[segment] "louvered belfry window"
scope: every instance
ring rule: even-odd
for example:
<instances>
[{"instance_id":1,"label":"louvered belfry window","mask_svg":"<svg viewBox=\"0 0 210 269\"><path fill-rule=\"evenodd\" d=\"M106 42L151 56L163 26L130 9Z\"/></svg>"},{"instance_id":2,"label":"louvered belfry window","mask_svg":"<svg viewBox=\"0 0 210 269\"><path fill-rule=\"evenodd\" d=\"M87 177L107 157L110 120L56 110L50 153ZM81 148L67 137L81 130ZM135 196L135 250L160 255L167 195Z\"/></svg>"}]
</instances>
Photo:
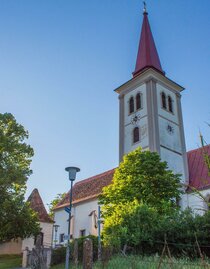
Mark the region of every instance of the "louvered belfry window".
<instances>
[{"instance_id":1,"label":"louvered belfry window","mask_svg":"<svg viewBox=\"0 0 210 269\"><path fill-rule=\"evenodd\" d=\"M139 92L136 96L136 110L140 109L142 107L141 102L141 95Z\"/></svg>"},{"instance_id":2,"label":"louvered belfry window","mask_svg":"<svg viewBox=\"0 0 210 269\"><path fill-rule=\"evenodd\" d=\"M166 100L166 96L164 92L162 92L161 95L162 103L162 107L165 109L167 109Z\"/></svg>"},{"instance_id":3,"label":"louvered belfry window","mask_svg":"<svg viewBox=\"0 0 210 269\"><path fill-rule=\"evenodd\" d=\"M134 111L134 99L132 96L129 101L129 113L133 113Z\"/></svg>"},{"instance_id":4,"label":"louvered belfry window","mask_svg":"<svg viewBox=\"0 0 210 269\"><path fill-rule=\"evenodd\" d=\"M168 97L168 110L173 113L173 103L171 102L173 102L171 97L169 95Z\"/></svg>"}]
</instances>

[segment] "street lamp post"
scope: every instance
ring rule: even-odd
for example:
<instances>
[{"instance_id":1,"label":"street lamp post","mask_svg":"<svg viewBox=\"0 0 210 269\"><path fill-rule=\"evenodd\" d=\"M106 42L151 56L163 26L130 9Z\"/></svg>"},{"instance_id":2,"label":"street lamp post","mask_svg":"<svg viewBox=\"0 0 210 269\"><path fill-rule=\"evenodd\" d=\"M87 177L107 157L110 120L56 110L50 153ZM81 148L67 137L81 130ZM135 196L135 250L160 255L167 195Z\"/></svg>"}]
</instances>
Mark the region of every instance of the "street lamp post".
<instances>
[{"instance_id":1,"label":"street lamp post","mask_svg":"<svg viewBox=\"0 0 210 269\"><path fill-rule=\"evenodd\" d=\"M69 197L69 210L68 227L68 238L66 252L66 262L65 269L69 269L70 251L70 237L71 219L72 201L72 194L73 182L76 178L76 173L80 171L80 169L76 167L68 167L64 169L68 172L69 176L69 180L71 181L71 187Z\"/></svg>"}]
</instances>

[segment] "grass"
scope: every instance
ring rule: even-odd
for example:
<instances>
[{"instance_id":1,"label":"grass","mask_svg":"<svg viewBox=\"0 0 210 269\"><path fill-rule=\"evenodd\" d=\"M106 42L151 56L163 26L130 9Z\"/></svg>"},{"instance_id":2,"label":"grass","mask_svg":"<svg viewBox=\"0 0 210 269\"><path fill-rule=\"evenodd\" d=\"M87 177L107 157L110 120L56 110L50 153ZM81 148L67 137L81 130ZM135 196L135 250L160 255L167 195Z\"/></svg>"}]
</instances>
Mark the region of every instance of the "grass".
<instances>
[{"instance_id":1,"label":"grass","mask_svg":"<svg viewBox=\"0 0 210 269\"><path fill-rule=\"evenodd\" d=\"M110 269L157 269L159 264L160 258L156 256L150 257L129 256L127 257L117 256L113 258L106 264L103 267L101 263L95 263L93 267L95 269L100 269L105 268ZM165 258L162 263L160 268L163 269L167 269L171 268L176 269L196 269L207 268L202 264L201 260L192 261L187 258L179 259L175 259L173 258L171 262L169 259ZM51 267L53 269L61 269L65 268L65 264L62 264ZM76 269L82 269L82 265L77 267L70 267ZM209 262L208 264L208 268L210 268L210 267Z\"/></svg>"},{"instance_id":2,"label":"grass","mask_svg":"<svg viewBox=\"0 0 210 269\"><path fill-rule=\"evenodd\" d=\"M19 255L0 255L0 269L12 269L17 267L21 267L22 257Z\"/></svg>"}]
</instances>

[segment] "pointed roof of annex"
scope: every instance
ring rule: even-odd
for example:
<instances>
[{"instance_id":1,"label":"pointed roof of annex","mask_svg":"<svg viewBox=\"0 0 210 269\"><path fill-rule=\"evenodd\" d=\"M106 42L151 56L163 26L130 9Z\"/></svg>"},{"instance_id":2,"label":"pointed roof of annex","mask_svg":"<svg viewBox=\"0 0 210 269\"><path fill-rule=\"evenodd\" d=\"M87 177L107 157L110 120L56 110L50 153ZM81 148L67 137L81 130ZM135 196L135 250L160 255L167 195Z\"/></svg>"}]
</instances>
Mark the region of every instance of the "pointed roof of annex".
<instances>
[{"instance_id":1,"label":"pointed roof of annex","mask_svg":"<svg viewBox=\"0 0 210 269\"><path fill-rule=\"evenodd\" d=\"M39 221L44 222L50 223L54 221L49 217L49 216L47 212L41 197L38 190L35 188L30 195L27 201L28 202L30 203L30 207L38 214L38 217Z\"/></svg>"}]
</instances>

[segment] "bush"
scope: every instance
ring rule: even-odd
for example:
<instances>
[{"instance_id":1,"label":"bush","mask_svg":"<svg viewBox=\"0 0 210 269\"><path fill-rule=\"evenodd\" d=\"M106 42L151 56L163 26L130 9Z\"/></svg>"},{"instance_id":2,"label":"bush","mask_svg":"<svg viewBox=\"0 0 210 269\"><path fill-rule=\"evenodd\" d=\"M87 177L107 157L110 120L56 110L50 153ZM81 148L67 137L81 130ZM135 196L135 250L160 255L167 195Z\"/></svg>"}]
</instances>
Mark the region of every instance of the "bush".
<instances>
[{"instance_id":1,"label":"bush","mask_svg":"<svg viewBox=\"0 0 210 269\"><path fill-rule=\"evenodd\" d=\"M89 236L83 237L77 238L79 239L74 239L70 244L70 258L72 261L73 257L73 253L75 240L79 241L78 242L78 260L81 261L82 261L83 257L83 244L84 240L88 238L92 240L93 244L93 257L94 261L97 260L98 252L98 239L96 236L90 235ZM65 262L66 254L66 248L65 246L61 246L61 247L53 249L52 254L51 265L54 265L59 264Z\"/></svg>"},{"instance_id":2,"label":"bush","mask_svg":"<svg viewBox=\"0 0 210 269\"><path fill-rule=\"evenodd\" d=\"M53 249L52 251L51 264L52 265L56 265L64 262L65 261L66 251L66 247L62 246L61 247Z\"/></svg>"},{"instance_id":3,"label":"bush","mask_svg":"<svg viewBox=\"0 0 210 269\"><path fill-rule=\"evenodd\" d=\"M163 249L165 236L167 241L172 255L178 257L182 256L199 257L198 247L196 244L196 237L202 250L206 256L210 256L210 250L208 246L210 245L210 212L206 212L203 216L193 214L192 210L176 211L164 215L159 213L153 208L136 203L128 203L123 205L119 204L116 208L115 213L109 218L109 222L105 222L103 232L103 242L107 245L111 245L123 249L126 245L129 251L135 253L133 252L143 255L149 255L157 253L160 255Z\"/></svg>"}]
</instances>

